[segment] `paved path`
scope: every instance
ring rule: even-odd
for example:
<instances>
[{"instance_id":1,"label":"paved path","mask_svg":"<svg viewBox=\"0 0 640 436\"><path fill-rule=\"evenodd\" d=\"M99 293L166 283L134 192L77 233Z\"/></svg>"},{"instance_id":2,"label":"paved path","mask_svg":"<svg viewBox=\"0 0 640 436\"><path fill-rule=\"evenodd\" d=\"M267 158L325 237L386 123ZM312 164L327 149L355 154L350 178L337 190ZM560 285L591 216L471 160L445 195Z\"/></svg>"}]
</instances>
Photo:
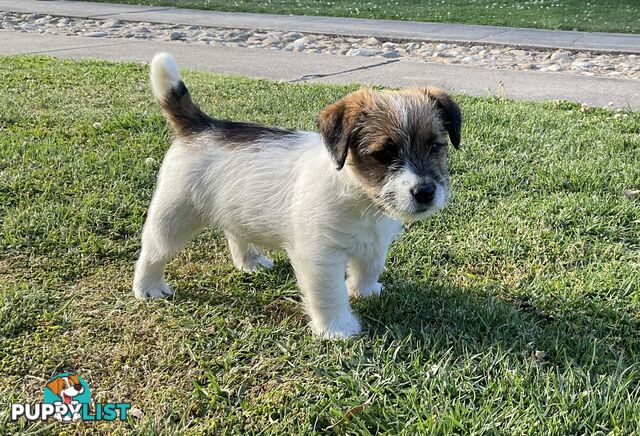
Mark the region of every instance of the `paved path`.
<instances>
[{"instance_id":1,"label":"paved path","mask_svg":"<svg viewBox=\"0 0 640 436\"><path fill-rule=\"evenodd\" d=\"M439 85L452 91L478 95L499 95L514 99L531 100L567 99L593 106L606 106L611 102L614 107L640 109L640 81L631 79L601 79L558 73L530 72L502 70L491 70L477 67L406 61L400 61L331 55L196 45L173 42L120 39L104 39L23 33L12 31L0 31L0 54L46 54L66 58L93 58L118 61L148 62L155 52L167 51L175 54L181 66L185 68L295 82L363 83L391 86L426 85Z\"/></svg>"},{"instance_id":2,"label":"paved path","mask_svg":"<svg viewBox=\"0 0 640 436\"><path fill-rule=\"evenodd\" d=\"M631 79L595 78L570 74L486 69L481 67L359 57L226 47L216 47L154 40L104 39L70 36L0 31L0 54L46 54L67 58L93 58L117 61L148 62L155 52L167 51L175 54L180 64L185 68L295 82L363 83L389 86L438 85L455 92L477 95L495 95L524 100L542 100L565 99L596 106L640 109L640 81ZM317 17L294 17L270 15L224 13L124 5L66 1L0 0L0 10L90 18L115 19L223 27L305 31L323 33L372 35L382 38L416 37L426 39L450 35L452 40L484 43L501 38L503 43L518 44L507 36L531 34L538 45L554 42L554 46L562 45L561 41L596 45L602 49L622 51L640 50L640 35L593 34L440 24L381 21Z\"/></svg>"},{"instance_id":3,"label":"paved path","mask_svg":"<svg viewBox=\"0 0 640 436\"><path fill-rule=\"evenodd\" d=\"M492 44L518 46L530 48L559 48L596 51L630 53L640 53L640 35L559 31L441 23L431 23L307 16L290 16L263 14L229 13L159 7L66 1L0 0L0 11L27 12L85 18L112 19L218 27L294 31L323 34L361 36L374 36L380 39L456 42L464 42L472 44Z\"/></svg>"}]
</instances>

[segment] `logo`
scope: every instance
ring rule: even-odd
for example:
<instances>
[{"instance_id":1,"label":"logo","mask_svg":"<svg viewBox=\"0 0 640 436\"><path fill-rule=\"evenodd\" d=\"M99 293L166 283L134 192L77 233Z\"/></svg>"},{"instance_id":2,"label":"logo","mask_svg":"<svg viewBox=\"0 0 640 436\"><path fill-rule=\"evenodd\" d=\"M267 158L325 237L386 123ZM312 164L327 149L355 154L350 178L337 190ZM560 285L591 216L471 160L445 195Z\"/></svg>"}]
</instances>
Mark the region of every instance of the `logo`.
<instances>
[{"instance_id":1,"label":"logo","mask_svg":"<svg viewBox=\"0 0 640 436\"><path fill-rule=\"evenodd\" d=\"M79 374L71 372L57 374L45 385L43 403L35 404L27 404L15 403L11 405L11 420L16 420L23 417L30 421L45 421L52 418L60 422L67 423L81 421L103 421L126 420L128 410L132 407L130 403L98 403L92 405L89 385Z\"/></svg>"}]
</instances>

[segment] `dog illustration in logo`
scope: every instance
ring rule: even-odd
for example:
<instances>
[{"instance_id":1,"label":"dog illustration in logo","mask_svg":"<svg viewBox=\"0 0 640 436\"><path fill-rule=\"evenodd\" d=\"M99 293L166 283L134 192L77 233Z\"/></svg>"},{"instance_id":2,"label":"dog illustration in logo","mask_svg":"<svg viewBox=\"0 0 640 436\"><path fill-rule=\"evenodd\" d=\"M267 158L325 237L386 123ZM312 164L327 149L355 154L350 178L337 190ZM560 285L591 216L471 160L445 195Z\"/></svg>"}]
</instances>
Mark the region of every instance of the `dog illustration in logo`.
<instances>
[{"instance_id":1,"label":"dog illustration in logo","mask_svg":"<svg viewBox=\"0 0 640 436\"><path fill-rule=\"evenodd\" d=\"M46 386L48 388L56 395L60 397L62 401L53 403L55 405L63 403L67 405L76 405L80 403L73 398L84 393L84 388L79 379L78 374L69 374L66 376L59 377L49 382ZM76 412L71 416L66 415L62 417L60 413L55 413L54 418L60 421L76 421L81 418L80 414Z\"/></svg>"}]
</instances>

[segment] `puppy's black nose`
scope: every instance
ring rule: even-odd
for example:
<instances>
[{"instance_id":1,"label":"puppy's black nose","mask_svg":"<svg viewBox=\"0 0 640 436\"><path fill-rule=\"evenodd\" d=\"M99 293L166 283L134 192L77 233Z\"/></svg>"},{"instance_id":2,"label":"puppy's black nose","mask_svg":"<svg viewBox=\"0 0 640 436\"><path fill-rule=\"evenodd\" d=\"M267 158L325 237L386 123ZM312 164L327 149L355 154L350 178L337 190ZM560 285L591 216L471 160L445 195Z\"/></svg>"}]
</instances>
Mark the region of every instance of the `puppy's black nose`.
<instances>
[{"instance_id":1,"label":"puppy's black nose","mask_svg":"<svg viewBox=\"0 0 640 436\"><path fill-rule=\"evenodd\" d=\"M429 184L421 185L412 189L411 192L417 202L424 205L429 204L433 201L436 191L436 186L430 182Z\"/></svg>"}]
</instances>

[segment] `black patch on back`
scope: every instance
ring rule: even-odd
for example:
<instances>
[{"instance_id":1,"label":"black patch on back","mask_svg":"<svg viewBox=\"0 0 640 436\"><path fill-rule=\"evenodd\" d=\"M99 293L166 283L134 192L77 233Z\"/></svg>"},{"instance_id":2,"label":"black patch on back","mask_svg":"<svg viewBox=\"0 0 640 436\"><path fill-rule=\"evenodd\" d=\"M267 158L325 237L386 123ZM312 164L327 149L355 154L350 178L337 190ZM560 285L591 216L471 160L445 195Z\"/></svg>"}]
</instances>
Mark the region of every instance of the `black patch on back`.
<instances>
[{"instance_id":1,"label":"black patch on back","mask_svg":"<svg viewBox=\"0 0 640 436\"><path fill-rule=\"evenodd\" d=\"M167 113L171 123L181 134L192 135L208 130L220 135L223 141L238 144L251 143L262 138L280 138L296 133L291 130L245 122L239 122L227 120L218 120L209 116L193 103L189 92L183 81L180 81L171 91L168 97L161 104Z\"/></svg>"},{"instance_id":2,"label":"black patch on back","mask_svg":"<svg viewBox=\"0 0 640 436\"><path fill-rule=\"evenodd\" d=\"M295 131L270 126L266 126L249 122L241 122L226 120L212 120L211 128L216 134L220 135L223 141L240 144L246 144L253 143L261 139L274 139L283 138L296 133Z\"/></svg>"},{"instance_id":3,"label":"black patch on back","mask_svg":"<svg viewBox=\"0 0 640 436\"><path fill-rule=\"evenodd\" d=\"M188 90L183 81L181 79L178 84L175 86L164 100L160 102L174 128L179 132L186 135L199 133L211 127L214 120L199 109L199 107L193 103Z\"/></svg>"},{"instance_id":4,"label":"black patch on back","mask_svg":"<svg viewBox=\"0 0 640 436\"><path fill-rule=\"evenodd\" d=\"M180 80L178 84L175 88L172 88L172 97L177 101L179 101L186 96L190 94L186 86L182 80Z\"/></svg>"}]
</instances>

